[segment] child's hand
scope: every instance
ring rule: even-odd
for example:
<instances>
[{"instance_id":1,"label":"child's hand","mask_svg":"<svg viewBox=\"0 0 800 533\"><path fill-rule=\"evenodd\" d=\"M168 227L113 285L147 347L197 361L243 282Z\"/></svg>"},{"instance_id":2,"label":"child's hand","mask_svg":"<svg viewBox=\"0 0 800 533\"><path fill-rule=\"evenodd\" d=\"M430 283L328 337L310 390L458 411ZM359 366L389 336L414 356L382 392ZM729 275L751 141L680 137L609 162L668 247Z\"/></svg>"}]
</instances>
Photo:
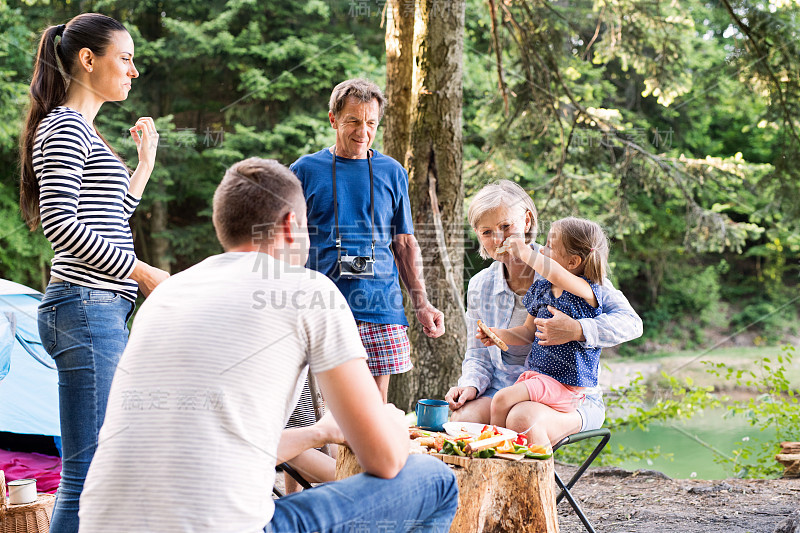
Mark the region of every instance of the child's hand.
<instances>
[{"instance_id":1,"label":"child's hand","mask_svg":"<svg viewBox=\"0 0 800 533\"><path fill-rule=\"evenodd\" d=\"M508 351L508 346L497 334L497 330L488 327L479 320L478 323L478 332L475 336L486 346L495 345L504 351Z\"/></svg>"},{"instance_id":2,"label":"child's hand","mask_svg":"<svg viewBox=\"0 0 800 533\"><path fill-rule=\"evenodd\" d=\"M501 247L505 249L510 255L524 260L531 252L531 248L529 246L520 235L510 235L503 243Z\"/></svg>"},{"instance_id":3,"label":"child's hand","mask_svg":"<svg viewBox=\"0 0 800 533\"><path fill-rule=\"evenodd\" d=\"M475 337L480 341L486 346L492 346L496 344L479 326L476 331ZM491 329L493 328L488 328Z\"/></svg>"}]
</instances>

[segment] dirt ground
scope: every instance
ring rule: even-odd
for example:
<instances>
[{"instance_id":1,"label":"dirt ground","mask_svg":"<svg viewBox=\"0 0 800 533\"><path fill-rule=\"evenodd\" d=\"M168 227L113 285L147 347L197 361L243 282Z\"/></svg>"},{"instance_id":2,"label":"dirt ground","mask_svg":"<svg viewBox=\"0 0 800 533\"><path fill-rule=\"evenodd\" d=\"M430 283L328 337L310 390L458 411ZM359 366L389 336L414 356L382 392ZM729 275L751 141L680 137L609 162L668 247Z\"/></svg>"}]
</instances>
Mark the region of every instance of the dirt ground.
<instances>
[{"instance_id":1,"label":"dirt ground","mask_svg":"<svg viewBox=\"0 0 800 533\"><path fill-rule=\"evenodd\" d=\"M745 480L731 479L719 481L695 480L671 480L659 472L642 470L632 472L618 468L589 468L573 489L573 494L598 533L800 533L800 519L794 528L775 532L775 527L796 510L800 510L800 479L760 480ZM586 531L565 498L558 506L560 533L582 533ZM558 463L555 468L566 483L576 468ZM277 485L283 488L282 475L278 475Z\"/></svg>"},{"instance_id":2,"label":"dirt ground","mask_svg":"<svg viewBox=\"0 0 800 533\"><path fill-rule=\"evenodd\" d=\"M578 481L572 492L597 531L605 533L712 533L773 533L776 527L794 511L800 509L800 479L758 480L731 479L719 481L695 480L671 480L659 472L641 470L632 472L617 468L592 468ZM561 532L581 532L585 530L565 498L558 507ZM556 469L566 483L575 468L557 464ZM800 531L800 525L787 531Z\"/></svg>"}]
</instances>

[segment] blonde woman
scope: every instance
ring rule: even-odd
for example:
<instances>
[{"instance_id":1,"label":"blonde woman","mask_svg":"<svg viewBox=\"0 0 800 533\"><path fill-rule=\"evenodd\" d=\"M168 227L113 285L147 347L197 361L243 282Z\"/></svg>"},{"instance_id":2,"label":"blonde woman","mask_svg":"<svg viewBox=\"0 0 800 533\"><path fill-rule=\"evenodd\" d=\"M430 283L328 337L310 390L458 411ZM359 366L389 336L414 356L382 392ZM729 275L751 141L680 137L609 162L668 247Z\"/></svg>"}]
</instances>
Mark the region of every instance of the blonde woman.
<instances>
[{"instance_id":1,"label":"blonde woman","mask_svg":"<svg viewBox=\"0 0 800 533\"><path fill-rule=\"evenodd\" d=\"M501 389L513 385L525 369L525 360L531 349L531 344L513 345L506 352L495 346L484 346L477 328L478 319L490 327L507 329L523 325L528 315L522 299L538 275L533 268L513 254L505 253L501 246L508 237L518 235L535 250L540 248L534 241L538 228L537 211L529 195L518 184L505 180L485 186L477 193L469 208L468 219L479 240L481 257L495 259L491 265L471 278L467 295L467 319L476 336L468 338L466 352L458 385L450 389L445 397L453 411L451 420L490 423L492 397ZM599 348L610 347L639 337L642 332L642 322L623 294L606 279L597 294L604 311L599 317L576 320L550 306L553 319L536 318L538 344L542 346L553 346L576 340L586 347ZM560 412L540 403L528 401L514 405L507 416L506 427L526 434L530 442L543 444L545 440L554 443L569 434L601 427L605 417L605 408L601 390L598 386L585 389L586 401L578 409L569 413Z\"/></svg>"}]
</instances>

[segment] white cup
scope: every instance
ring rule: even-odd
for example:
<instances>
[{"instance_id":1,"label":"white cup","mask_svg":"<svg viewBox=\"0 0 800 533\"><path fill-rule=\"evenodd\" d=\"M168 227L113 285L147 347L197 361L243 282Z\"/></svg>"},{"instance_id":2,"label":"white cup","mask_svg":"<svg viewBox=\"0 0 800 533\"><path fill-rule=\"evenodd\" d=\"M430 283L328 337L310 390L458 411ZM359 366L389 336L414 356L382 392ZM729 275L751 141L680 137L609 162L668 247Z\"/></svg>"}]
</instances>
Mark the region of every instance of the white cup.
<instances>
[{"instance_id":1,"label":"white cup","mask_svg":"<svg viewBox=\"0 0 800 533\"><path fill-rule=\"evenodd\" d=\"M13 505L33 503L37 500L36 479L20 479L18 480L10 481L7 483L9 492L9 503Z\"/></svg>"}]
</instances>

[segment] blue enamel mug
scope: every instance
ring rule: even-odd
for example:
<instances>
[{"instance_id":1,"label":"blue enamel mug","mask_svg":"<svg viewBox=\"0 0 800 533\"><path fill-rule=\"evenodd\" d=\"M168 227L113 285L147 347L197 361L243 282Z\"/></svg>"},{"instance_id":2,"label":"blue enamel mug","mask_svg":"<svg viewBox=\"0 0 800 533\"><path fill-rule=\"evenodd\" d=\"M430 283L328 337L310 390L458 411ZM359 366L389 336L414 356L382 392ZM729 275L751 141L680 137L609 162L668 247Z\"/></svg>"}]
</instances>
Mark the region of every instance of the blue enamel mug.
<instances>
[{"instance_id":1,"label":"blue enamel mug","mask_svg":"<svg viewBox=\"0 0 800 533\"><path fill-rule=\"evenodd\" d=\"M431 399L422 399L417 402L415 409L417 420L417 426L423 429L434 431L443 431L443 424L448 421L449 413L449 406L446 401Z\"/></svg>"}]
</instances>

